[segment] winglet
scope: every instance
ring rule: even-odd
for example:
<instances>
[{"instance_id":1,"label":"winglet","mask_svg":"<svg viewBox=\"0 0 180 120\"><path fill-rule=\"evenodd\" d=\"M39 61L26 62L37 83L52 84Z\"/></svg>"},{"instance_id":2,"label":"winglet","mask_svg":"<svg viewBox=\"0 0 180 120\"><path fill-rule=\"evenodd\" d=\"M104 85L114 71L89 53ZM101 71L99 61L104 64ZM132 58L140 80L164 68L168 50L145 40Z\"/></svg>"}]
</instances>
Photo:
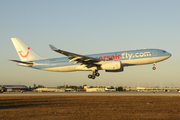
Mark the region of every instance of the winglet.
<instances>
[{"instance_id":1,"label":"winglet","mask_svg":"<svg viewBox=\"0 0 180 120\"><path fill-rule=\"evenodd\" d=\"M57 48L50 44L51 45L49 45L52 50L59 50Z\"/></svg>"}]
</instances>

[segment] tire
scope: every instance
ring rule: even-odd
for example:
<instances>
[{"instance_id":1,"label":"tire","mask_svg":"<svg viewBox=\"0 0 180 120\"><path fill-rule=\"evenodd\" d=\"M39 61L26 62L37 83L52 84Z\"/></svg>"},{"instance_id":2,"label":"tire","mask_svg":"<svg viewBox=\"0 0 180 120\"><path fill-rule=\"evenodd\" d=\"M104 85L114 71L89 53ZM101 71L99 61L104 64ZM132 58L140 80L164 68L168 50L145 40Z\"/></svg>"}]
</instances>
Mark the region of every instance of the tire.
<instances>
[{"instance_id":1,"label":"tire","mask_svg":"<svg viewBox=\"0 0 180 120\"><path fill-rule=\"evenodd\" d=\"M96 76L99 77L101 75L98 73L96 73Z\"/></svg>"},{"instance_id":2,"label":"tire","mask_svg":"<svg viewBox=\"0 0 180 120\"><path fill-rule=\"evenodd\" d=\"M92 77L92 75L88 75L88 78L91 79Z\"/></svg>"},{"instance_id":3,"label":"tire","mask_svg":"<svg viewBox=\"0 0 180 120\"><path fill-rule=\"evenodd\" d=\"M95 79L95 76L93 74L92 79Z\"/></svg>"}]
</instances>

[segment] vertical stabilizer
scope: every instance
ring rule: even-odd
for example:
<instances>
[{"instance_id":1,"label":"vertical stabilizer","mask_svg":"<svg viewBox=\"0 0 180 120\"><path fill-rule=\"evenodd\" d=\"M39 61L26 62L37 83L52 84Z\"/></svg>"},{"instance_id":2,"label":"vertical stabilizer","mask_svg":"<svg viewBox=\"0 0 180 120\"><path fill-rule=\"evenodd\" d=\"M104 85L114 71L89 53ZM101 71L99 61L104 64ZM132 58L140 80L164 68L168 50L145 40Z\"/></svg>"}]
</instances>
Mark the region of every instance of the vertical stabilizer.
<instances>
[{"instance_id":1,"label":"vertical stabilizer","mask_svg":"<svg viewBox=\"0 0 180 120\"><path fill-rule=\"evenodd\" d=\"M11 38L12 41L19 56L22 62L23 61L28 61L32 60L45 59L40 56L35 52L28 46L18 38Z\"/></svg>"}]
</instances>

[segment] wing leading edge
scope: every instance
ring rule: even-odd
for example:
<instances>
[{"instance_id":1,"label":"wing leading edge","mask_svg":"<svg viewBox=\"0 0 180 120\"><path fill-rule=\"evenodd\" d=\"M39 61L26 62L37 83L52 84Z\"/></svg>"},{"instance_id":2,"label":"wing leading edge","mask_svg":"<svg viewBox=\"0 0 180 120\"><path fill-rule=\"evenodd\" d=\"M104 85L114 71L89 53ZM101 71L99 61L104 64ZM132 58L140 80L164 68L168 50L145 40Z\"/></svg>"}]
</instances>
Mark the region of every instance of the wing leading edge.
<instances>
[{"instance_id":1,"label":"wing leading edge","mask_svg":"<svg viewBox=\"0 0 180 120\"><path fill-rule=\"evenodd\" d=\"M87 68L89 68L97 65L99 62L104 61L106 61L101 59L89 57L86 56L73 53L58 49L52 45L49 45L52 50L54 51L62 54L69 57L70 61L68 62L76 61L75 64L78 63L80 63L86 65Z\"/></svg>"}]
</instances>

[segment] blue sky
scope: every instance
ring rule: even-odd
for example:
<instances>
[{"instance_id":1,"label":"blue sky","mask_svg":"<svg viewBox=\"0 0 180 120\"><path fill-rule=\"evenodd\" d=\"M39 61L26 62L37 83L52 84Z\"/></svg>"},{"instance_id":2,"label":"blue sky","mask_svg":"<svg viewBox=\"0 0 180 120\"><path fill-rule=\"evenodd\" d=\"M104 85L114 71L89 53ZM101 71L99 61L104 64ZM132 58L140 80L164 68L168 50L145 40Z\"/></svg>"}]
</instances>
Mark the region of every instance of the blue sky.
<instances>
[{"instance_id":1,"label":"blue sky","mask_svg":"<svg viewBox=\"0 0 180 120\"><path fill-rule=\"evenodd\" d=\"M166 0L151 1L145 0L130 0L126 1L122 0L115 0L111 1L105 0L75 0L77 1L71 0L37 0L26 1L18 0L2 0L0 3L0 13L1 17L0 22L0 67L0 83L7 84L19 84L19 80L23 85L31 86L35 83L47 86L54 86L66 84L71 85L81 85L85 84L90 85L109 85L138 86L138 81L140 86L148 85L151 86L172 86L180 87L180 76L179 72L180 64L179 46L180 42L180 15L180 0L174 0L170 1ZM172 54L172 58L156 64L157 70L153 72L151 64L141 66L127 67L124 72L116 73L107 73L103 71L100 71L101 76L93 81L88 79L87 76L90 72L52 72L42 71L18 66L14 63L7 60L10 59L14 59L18 60L19 58L10 39L13 37L18 37L39 54L44 57L60 57L64 56L50 50L48 45L52 44L61 49L83 55L88 54L119 51L123 50L127 50L147 48L154 48L163 49Z\"/></svg>"}]
</instances>

